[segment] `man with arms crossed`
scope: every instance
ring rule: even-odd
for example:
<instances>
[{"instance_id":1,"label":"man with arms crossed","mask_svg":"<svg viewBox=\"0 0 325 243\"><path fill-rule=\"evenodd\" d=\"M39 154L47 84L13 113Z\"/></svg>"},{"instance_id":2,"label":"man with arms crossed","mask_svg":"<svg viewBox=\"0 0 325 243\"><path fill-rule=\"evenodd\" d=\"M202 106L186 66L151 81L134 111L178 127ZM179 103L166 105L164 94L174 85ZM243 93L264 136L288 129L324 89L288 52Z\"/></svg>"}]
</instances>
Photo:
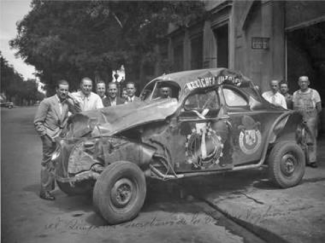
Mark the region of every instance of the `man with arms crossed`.
<instances>
[{"instance_id":1,"label":"man with arms crossed","mask_svg":"<svg viewBox=\"0 0 325 243\"><path fill-rule=\"evenodd\" d=\"M299 90L294 92L293 97L293 109L301 112L303 116L304 121L305 121L309 131L307 131L309 141L307 141L309 158L309 162L308 166L315 168L317 167L317 147L318 125L318 116L322 109L321 104L321 99L319 93L315 90L308 87L310 84L309 78L306 76L301 76L298 80L298 84L300 88Z\"/></svg>"}]
</instances>

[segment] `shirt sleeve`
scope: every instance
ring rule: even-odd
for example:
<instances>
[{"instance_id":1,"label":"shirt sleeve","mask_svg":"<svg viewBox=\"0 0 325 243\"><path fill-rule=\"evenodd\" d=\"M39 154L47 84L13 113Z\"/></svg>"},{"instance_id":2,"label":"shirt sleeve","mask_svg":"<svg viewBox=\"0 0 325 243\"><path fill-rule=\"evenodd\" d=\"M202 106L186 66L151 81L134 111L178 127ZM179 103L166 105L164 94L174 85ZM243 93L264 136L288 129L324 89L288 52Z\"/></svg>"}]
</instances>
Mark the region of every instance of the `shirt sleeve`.
<instances>
[{"instance_id":1,"label":"shirt sleeve","mask_svg":"<svg viewBox=\"0 0 325 243\"><path fill-rule=\"evenodd\" d=\"M265 91L262 95L263 98L267 100L267 93Z\"/></svg>"},{"instance_id":2,"label":"shirt sleeve","mask_svg":"<svg viewBox=\"0 0 325 243\"><path fill-rule=\"evenodd\" d=\"M96 105L96 109L100 109L104 107L103 104L102 100L98 95Z\"/></svg>"},{"instance_id":3,"label":"shirt sleeve","mask_svg":"<svg viewBox=\"0 0 325 243\"><path fill-rule=\"evenodd\" d=\"M70 95L67 100L68 105L69 107L69 111L73 114L78 113L82 111L81 106L81 100L78 94L78 93L74 92L76 93L70 93Z\"/></svg>"},{"instance_id":4,"label":"shirt sleeve","mask_svg":"<svg viewBox=\"0 0 325 243\"><path fill-rule=\"evenodd\" d=\"M281 100L282 104L281 104L283 108L288 109L287 106L287 104L284 96L282 94L281 96L282 96L281 98L282 102Z\"/></svg>"},{"instance_id":5,"label":"shirt sleeve","mask_svg":"<svg viewBox=\"0 0 325 243\"><path fill-rule=\"evenodd\" d=\"M315 105L320 102L321 102L321 99L319 94L318 91L314 90L313 91L313 99L315 103Z\"/></svg>"},{"instance_id":6,"label":"shirt sleeve","mask_svg":"<svg viewBox=\"0 0 325 243\"><path fill-rule=\"evenodd\" d=\"M295 91L292 96L293 107L295 110L295 108L297 104L297 91Z\"/></svg>"}]
</instances>

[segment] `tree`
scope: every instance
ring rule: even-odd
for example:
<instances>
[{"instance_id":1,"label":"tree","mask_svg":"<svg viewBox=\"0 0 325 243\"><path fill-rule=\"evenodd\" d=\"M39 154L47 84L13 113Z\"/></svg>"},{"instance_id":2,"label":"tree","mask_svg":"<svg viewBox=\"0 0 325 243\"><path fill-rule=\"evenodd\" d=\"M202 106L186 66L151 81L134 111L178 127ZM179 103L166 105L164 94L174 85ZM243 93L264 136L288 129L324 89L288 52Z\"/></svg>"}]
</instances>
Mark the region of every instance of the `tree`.
<instances>
[{"instance_id":1,"label":"tree","mask_svg":"<svg viewBox=\"0 0 325 243\"><path fill-rule=\"evenodd\" d=\"M8 64L7 60L3 57L1 52L0 51L1 71L1 92L4 93L7 99L10 100L18 93L18 88L22 85L23 81L23 77L18 73L16 71L12 66Z\"/></svg>"},{"instance_id":2,"label":"tree","mask_svg":"<svg viewBox=\"0 0 325 243\"><path fill-rule=\"evenodd\" d=\"M122 64L126 65L127 77L136 80L139 75L139 65L147 62L151 63L156 60L154 46L165 37L169 22L182 26L187 26L192 19L202 16L204 10L202 1L115 1L57 1L33 0L32 9L18 25L18 36L11 42L11 46L18 49L17 55L21 56L27 63L35 67L42 82L46 84L48 89L53 91L55 82L59 79L64 78L71 82L71 89L76 89L82 76L88 76L96 80L98 78L110 79L111 71L116 69Z\"/></svg>"},{"instance_id":3,"label":"tree","mask_svg":"<svg viewBox=\"0 0 325 243\"><path fill-rule=\"evenodd\" d=\"M7 100L11 101L15 100L15 104L22 105L24 100L29 104L33 104L36 100L40 100L44 98L44 94L38 91L38 85L36 81L32 79L25 81L22 76L18 73L16 71L12 66L8 64L7 60L3 57L0 52L1 68L1 92L3 92L7 99Z\"/></svg>"}]
</instances>

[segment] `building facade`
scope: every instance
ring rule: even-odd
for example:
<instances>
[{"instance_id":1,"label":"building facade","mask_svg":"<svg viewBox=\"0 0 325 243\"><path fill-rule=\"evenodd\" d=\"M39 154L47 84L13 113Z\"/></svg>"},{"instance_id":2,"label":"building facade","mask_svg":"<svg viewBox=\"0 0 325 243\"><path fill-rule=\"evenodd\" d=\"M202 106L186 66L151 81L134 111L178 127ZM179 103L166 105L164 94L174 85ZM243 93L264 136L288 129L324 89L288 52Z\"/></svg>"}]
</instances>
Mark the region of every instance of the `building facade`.
<instances>
[{"instance_id":1,"label":"building facade","mask_svg":"<svg viewBox=\"0 0 325 243\"><path fill-rule=\"evenodd\" d=\"M298 89L297 81L299 76L306 75L310 77L312 87L318 90L324 102L325 98L325 1L301 1L239 0L211 0L205 2L208 15L202 20L192 24L187 28L180 28L170 27L168 41L164 48L164 56L168 56L169 61L172 65L172 71L178 71L203 68L223 67L238 70L253 80L264 91L269 89L269 81L273 79L287 80L291 93ZM322 116L325 124L325 111Z\"/></svg>"}]
</instances>

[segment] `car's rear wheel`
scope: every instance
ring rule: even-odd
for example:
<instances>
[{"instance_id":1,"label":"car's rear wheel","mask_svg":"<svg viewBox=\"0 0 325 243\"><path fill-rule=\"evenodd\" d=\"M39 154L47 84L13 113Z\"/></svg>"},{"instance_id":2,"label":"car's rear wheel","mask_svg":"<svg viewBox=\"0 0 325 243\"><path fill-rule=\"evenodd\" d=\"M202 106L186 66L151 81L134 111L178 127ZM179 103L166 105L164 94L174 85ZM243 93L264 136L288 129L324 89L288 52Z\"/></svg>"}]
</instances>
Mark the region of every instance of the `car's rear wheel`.
<instances>
[{"instance_id":1,"label":"car's rear wheel","mask_svg":"<svg viewBox=\"0 0 325 243\"><path fill-rule=\"evenodd\" d=\"M268 158L269 176L272 182L276 185L282 188L286 188L294 186L300 183L304 174L305 170L305 156L303 151L298 144L288 141L281 141L274 146Z\"/></svg>"},{"instance_id":2,"label":"car's rear wheel","mask_svg":"<svg viewBox=\"0 0 325 243\"><path fill-rule=\"evenodd\" d=\"M91 194L93 187L93 181L87 181L77 182L72 185L68 182L63 182L57 181L57 184L60 190L67 194L67 195L72 196L78 195Z\"/></svg>"},{"instance_id":3,"label":"car's rear wheel","mask_svg":"<svg viewBox=\"0 0 325 243\"><path fill-rule=\"evenodd\" d=\"M146 195L146 182L144 174L138 166L132 163L125 161L119 161L110 165L102 172L95 185L93 193L93 200L96 211L100 213L103 218L110 224L116 224L131 220L132 219L137 216L144 203Z\"/></svg>"}]
</instances>

